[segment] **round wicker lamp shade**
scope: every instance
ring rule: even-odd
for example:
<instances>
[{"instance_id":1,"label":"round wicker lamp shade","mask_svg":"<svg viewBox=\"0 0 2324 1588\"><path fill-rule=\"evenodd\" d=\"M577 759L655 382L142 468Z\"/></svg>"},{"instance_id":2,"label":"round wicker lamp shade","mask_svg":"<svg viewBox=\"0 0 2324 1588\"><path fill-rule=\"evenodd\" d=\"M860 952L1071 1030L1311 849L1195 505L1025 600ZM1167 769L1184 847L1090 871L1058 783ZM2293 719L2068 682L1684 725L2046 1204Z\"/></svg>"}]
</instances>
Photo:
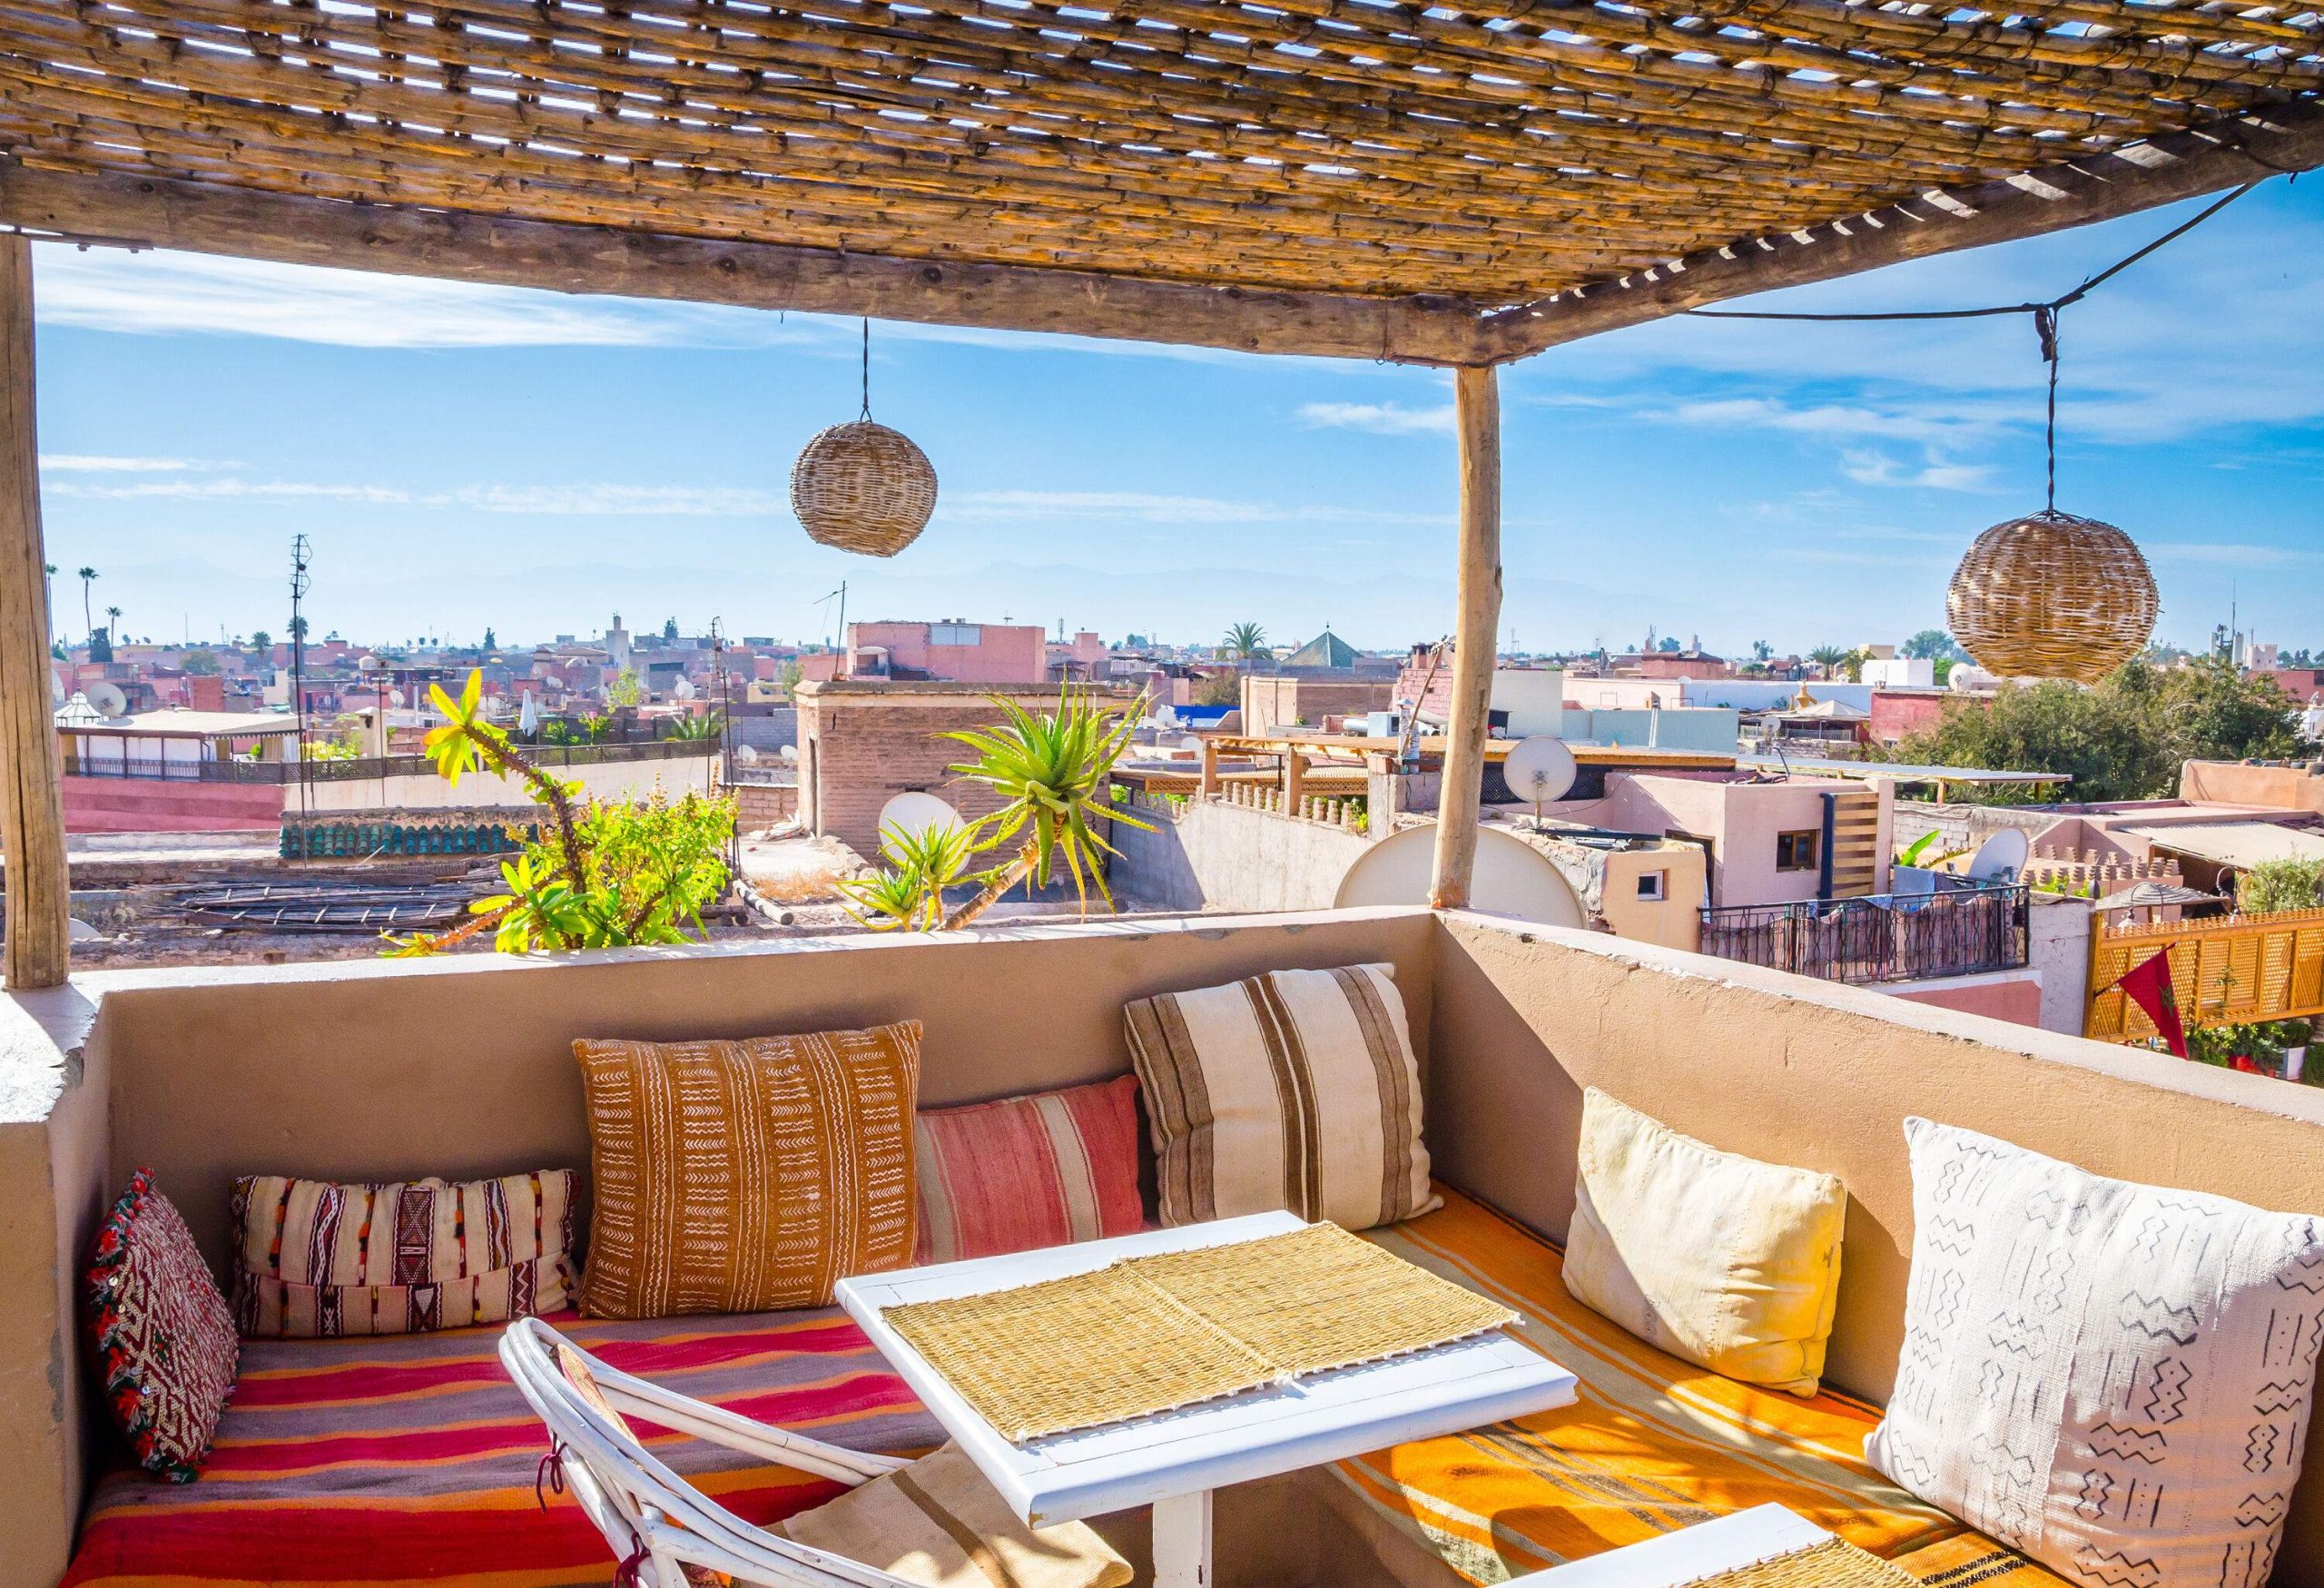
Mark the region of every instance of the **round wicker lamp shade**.
<instances>
[{"instance_id":1,"label":"round wicker lamp shade","mask_svg":"<svg viewBox=\"0 0 2324 1588\"><path fill-rule=\"evenodd\" d=\"M2128 535L2107 523L2048 509L1991 527L1974 542L1954 575L1947 595L1948 626L1981 667L1999 676L2048 677L2093 684L2142 650L2152 631L2159 610L2157 589L2147 564Z\"/></svg>"},{"instance_id":2,"label":"round wicker lamp shade","mask_svg":"<svg viewBox=\"0 0 2324 1588\"><path fill-rule=\"evenodd\" d=\"M935 471L921 449L901 432L865 419L828 428L811 439L794 463L790 485L793 510L812 539L843 550L876 557L893 557L920 536L933 512L938 488Z\"/></svg>"}]
</instances>

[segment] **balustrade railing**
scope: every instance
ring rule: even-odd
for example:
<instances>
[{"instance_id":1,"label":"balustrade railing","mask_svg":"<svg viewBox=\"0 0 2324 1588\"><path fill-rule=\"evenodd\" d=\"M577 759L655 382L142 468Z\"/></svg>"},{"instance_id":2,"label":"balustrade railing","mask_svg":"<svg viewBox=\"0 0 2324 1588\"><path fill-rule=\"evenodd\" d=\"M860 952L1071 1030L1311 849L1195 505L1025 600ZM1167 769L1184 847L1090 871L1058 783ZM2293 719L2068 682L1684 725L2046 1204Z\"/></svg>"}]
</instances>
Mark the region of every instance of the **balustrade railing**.
<instances>
[{"instance_id":1,"label":"balustrade railing","mask_svg":"<svg viewBox=\"0 0 2324 1588\"><path fill-rule=\"evenodd\" d=\"M2024 967L2029 957L2028 888L2021 884L1905 895L1706 909L1702 913L1700 952L1838 982L1866 983L1971 974Z\"/></svg>"}]
</instances>

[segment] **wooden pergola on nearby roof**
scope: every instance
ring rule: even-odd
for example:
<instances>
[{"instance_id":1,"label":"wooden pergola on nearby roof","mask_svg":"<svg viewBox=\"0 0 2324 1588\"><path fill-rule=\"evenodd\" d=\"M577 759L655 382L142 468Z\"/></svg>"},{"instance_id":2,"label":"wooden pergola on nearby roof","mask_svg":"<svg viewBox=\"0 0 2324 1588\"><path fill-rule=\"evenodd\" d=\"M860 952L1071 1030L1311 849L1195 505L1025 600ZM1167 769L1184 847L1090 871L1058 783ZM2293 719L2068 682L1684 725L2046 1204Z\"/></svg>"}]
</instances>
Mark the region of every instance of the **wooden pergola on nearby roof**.
<instances>
[{"instance_id":1,"label":"wooden pergola on nearby roof","mask_svg":"<svg viewBox=\"0 0 2324 1588\"><path fill-rule=\"evenodd\" d=\"M2324 163L2324 20L2313 0L2036 0L2013 9L1844 0L1519 0L1459 8L1355 0L830 0L801 10L734 0L0 0L0 224L23 233L547 288L1457 367L1462 599L1434 899L1466 899L1500 593L1497 364L1567 340L1723 299L2070 226ZM32 429L31 268L23 237L0 236L0 839L8 854L10 983L48 985L64 976L64 914Z\"/></svg>"}]
</instances>

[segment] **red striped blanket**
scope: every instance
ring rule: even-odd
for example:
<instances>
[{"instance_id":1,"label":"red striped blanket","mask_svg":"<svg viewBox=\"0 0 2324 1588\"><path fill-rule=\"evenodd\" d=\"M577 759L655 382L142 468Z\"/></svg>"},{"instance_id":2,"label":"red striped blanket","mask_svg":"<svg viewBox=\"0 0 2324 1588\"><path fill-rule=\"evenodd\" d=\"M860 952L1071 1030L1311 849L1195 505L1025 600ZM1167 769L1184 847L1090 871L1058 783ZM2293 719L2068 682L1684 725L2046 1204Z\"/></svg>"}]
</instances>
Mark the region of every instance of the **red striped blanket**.
<instances>
[{"instance_id":1,"label":"red striped blanket","mask_svg":"<svg viewBox=\"0 0 2324 1588\"><path fill-rule=\"evenodd\" d=\"M245 1343L238 1386L204 1474L195 1484L173 1486L120 1471L99 1484L65 1585L426 1584L429 1588L537 1588L608 1582L615 1563L603 1540L569 1500L537 1504L534 1484L546 1431L501 1370L497 1327L391 1337ZM552 1321L614 1366L745 1415L857 1448L908 1455L940 1443L941 1432L843 1314L831 1310L639 1322ZM838 1485L754 1462L684 1436L655 1430L647 1440L671 1465L745 1519L768 1522L829 1499Z\"/></svg>"}]
</instances>

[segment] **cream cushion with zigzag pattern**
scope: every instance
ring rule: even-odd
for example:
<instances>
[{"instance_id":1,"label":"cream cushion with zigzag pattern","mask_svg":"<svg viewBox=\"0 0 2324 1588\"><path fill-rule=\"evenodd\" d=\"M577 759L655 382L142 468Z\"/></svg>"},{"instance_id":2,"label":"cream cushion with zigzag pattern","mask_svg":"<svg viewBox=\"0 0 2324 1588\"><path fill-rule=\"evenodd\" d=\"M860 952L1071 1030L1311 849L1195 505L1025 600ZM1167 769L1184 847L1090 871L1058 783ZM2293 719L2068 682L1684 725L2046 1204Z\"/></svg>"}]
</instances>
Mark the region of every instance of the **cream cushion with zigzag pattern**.
<instances>
[{"instance_id":1,"label":"cream cushion with zigzag pattern","mask_svg":"<svg viewBox=\"0 0 2324 1588\"><path fill-rule=\"evenodd\" d=\"M2078 1583L2095 1588L2259 1588L2269 1580L2305 1440L2324 1319L2324 1219L2262 1211L2222 1198L2112 1180L1970 1130L1908 1119L1915 1237L1906 1301L1906 1336L1894 1396L1866 1448L1872 1464L1899 1484Z\"/></svg>"}]
</instances>

